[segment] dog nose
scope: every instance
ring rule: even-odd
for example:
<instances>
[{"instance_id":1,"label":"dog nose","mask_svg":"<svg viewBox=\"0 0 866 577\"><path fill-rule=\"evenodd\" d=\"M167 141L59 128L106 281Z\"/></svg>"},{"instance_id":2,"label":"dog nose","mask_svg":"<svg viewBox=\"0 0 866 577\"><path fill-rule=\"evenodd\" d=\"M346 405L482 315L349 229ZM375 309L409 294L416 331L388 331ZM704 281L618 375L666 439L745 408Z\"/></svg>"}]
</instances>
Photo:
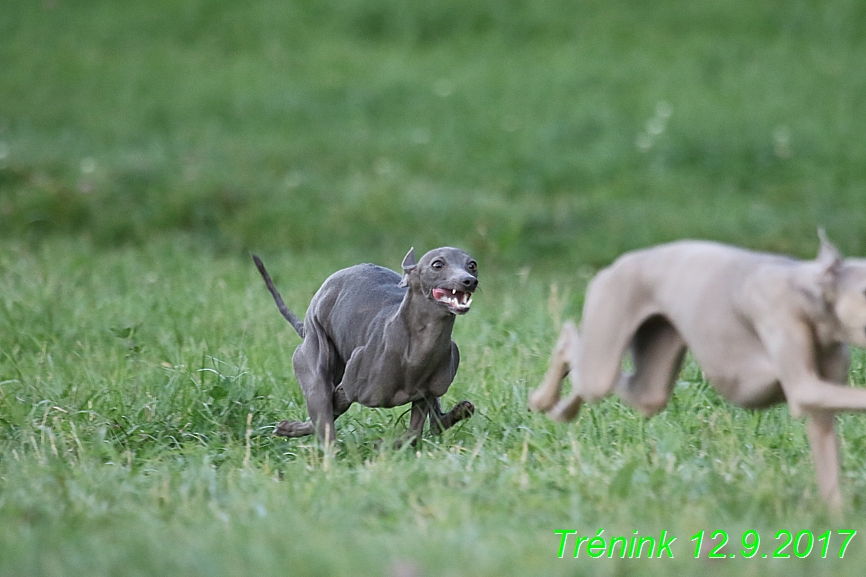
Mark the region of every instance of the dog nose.
<instances>
[{"instance_id":1,"label":"dog nose","mask_svg":"<svg viewBox=\"0 0 866 577\"><path fill-rule=\"evenodd\" d=\"M477 287L478 281L474 276L465 275L460 282L462 286L468 290L473 290Z\"/></svg>"}]
</instances>

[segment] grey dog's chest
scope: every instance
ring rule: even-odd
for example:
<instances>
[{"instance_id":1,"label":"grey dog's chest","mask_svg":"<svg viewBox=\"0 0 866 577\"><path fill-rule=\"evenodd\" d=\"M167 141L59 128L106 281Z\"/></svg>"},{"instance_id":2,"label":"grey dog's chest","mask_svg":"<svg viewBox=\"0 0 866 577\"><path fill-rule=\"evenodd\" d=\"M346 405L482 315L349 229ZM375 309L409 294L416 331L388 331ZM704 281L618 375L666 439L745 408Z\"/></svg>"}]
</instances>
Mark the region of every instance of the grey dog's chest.
<instances>
[{"instance_id":1,"label":"grey dog's chest","mask_svg":"<svg viewBox=\"0 0 866 577\"><path fill-rule=\"evenodd\" d=\"M408 289L398 286L401 277L398 273L382 267L366 264L342 270L328 278L311 302L307 325L309 329L305 338L324 339L335 350L335 385L341 383L348 398L368 406L389 407L401 405L430 395L441 396L448 388L456 371L456 351L450 338L450 328L440 339L427 339L425 335L412 333L401 321L397 314Z\"/></svg>"},{"instance_id":2,"label":"grey dog's chest","mask_svg":"<svg viewBox=\"0 0 866 577\"><path fill-rule=\"evenodd\" d=\"M344 388L350 397L366 406L377 407L394 407L433 396L440 397L448 390L456 371L456 364L451 354L440 354L427 357L424 364L416 366L402 362L395 355L383 364L373 363L375 370L369 372L362 369L373 356L380 358L374 351L367 350L362 353L358 350L349 362L357 365L360 370L348 373L352 378L343 379ZM360 354L365 358L358 358Z\"/></svg>"}]
</instances>

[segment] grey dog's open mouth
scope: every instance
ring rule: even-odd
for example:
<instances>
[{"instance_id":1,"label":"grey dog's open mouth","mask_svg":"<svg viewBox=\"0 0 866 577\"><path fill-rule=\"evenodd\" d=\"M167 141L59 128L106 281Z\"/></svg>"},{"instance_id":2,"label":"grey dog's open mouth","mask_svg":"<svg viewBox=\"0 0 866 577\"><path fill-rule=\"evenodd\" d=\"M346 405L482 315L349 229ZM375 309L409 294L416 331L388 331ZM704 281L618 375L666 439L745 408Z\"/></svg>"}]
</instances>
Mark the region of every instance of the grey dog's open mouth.
<instances>
[{"instance_id":1,"label":"grey dog's open mouth","mask_svg":"<svg viewBox=\"0 0 866 577\"><path fill-rule=\"evenodd\" d=\"M467 312L470 308L472 300L472 294L468 292L460 291L454 289L434 288L432 292L433 299L437 302L447 306L451 312L459 314Z\"/></svg>"}]
</instances>

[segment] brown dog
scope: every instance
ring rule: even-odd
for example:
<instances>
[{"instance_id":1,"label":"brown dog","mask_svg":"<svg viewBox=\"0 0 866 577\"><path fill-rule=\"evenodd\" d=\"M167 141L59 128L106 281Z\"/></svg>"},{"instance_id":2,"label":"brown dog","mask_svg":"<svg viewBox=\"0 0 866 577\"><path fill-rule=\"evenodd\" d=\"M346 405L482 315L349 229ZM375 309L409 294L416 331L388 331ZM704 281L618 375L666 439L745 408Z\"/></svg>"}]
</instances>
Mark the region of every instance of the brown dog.
<instances>
[{"instance_id":1,"label":"brown dog","mask_svg":"<svg viewBox=\"0 0 866 577\"><path fill-rule=\"evenodd\" d=\"M613 392L648 417L658 412L667 404L687 346L719 393L731 402L747 408L761 408L787 400L792 416L806 415L808 436L816 466L820 493L834 512L841 511L837 441L834 428L834 412L866 410L866 390L846 387L849 364L848 344L866 348L866 259L843 259L820 230L821 248L816 261L804 262L782 256L754 252L711 242L681 241L625 254L591 280L586 295L581 333L572 323L564 324L543 383L530 395L529 406L562 421L574 419L582 403L595 401ZM622 357L628 350L634 358L634 372L622 373ZM570 374L573 387L570 397L560 400L563 378Z\"/></svg>"}]
</instances>

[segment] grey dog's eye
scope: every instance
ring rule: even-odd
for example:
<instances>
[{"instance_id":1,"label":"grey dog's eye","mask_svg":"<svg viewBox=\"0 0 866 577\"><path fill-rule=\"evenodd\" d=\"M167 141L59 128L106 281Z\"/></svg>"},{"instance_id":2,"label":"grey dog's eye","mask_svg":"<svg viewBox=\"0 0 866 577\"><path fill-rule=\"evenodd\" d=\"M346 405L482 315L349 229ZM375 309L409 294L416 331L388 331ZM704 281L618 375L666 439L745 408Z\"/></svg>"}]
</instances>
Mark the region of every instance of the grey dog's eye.
<instances>
[{"instance_id":1,"label":"grey dog's eye","mask_svg":"<svg viewBox=\"0 0 866 577\"><path fill-rule=\"evenodd\" d=\"M477 265L475 261L470 261L467 265L467 269L474 272L477 268Z\"/></svg>"},{"instance_id":2,"label":"grey dog's eye","mask_svg":"<svg viewBox=\"0 0 866 577\"><path fill-rule=\"evenodd\" d=\"M437 270L442 269L444 265L443 265L442 261L438 260L437 260L432 263L431 267Z\"/></svg>"}]
</instances>

